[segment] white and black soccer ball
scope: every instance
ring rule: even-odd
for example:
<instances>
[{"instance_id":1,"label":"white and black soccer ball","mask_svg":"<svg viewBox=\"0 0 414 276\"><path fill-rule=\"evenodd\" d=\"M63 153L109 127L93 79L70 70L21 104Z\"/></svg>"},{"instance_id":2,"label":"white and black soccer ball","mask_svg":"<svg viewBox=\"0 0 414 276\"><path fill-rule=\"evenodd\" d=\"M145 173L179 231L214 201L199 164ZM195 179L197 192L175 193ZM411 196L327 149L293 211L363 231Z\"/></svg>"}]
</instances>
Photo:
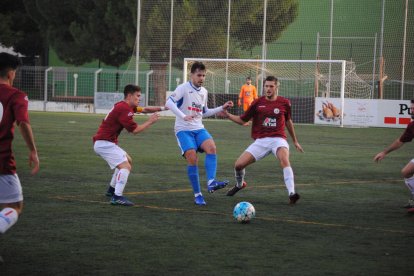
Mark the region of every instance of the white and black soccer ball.
<instances>
[{"instance_id":1,"label":"white and black soccer ball","mask_svg":"<svg viewBox=\"0 0 414 276\"><path fill-rule=\"evenodd\" d=\"M247 202L240 202L234 207L233 214L234 218L239 222L242 223L248 223L252 219L255 217L255 209L253 205L251 203Z\"/></svg>"}]
</instances>

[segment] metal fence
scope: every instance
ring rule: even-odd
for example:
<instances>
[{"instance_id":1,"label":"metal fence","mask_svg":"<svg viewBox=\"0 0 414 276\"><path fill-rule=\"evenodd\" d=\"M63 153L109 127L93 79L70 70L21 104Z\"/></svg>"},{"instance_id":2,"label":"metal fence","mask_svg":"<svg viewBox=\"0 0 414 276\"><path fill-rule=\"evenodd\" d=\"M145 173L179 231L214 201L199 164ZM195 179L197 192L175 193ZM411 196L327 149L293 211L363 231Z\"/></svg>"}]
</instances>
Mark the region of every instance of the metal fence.
<instances>
[{"instance_id":1,"label":"metal fence","mask_svg":"<svg viewBox=\"0 0 414 276\"><path fill-rule=\"evenodd\" d=\"M123 86L128 83L138 83L142 88L145 98L145 104L152 105L164 104L167 91L172 90L183 80L183 73L179 63L184 59L177 57L222 58L239 58L276 60L285 59L303 60L326 59L346 60L354 64L352 72L354 79L363 81L369 85L374 99L414 99L414 0L291 0L297 4L297 14L293 22L286 27L277 39L269 41L267 37L273 32L277 32L280 26L271 22L271 14L284 7L279 7L280 1L272 0L252 0L246 5L245 1L211 1L215 10L206 17L206 0L183 1L169 0L129 0L137 4L136 9L129 12L136 14L136 22L124 22L138 30L135 48L138 52L131 50L131 60L121 69L58 67L51 60L50 67L24 67L20 68L15 84L29 94L30 99L44 102L94 103L94 92L122 92ZM248 50L244 49L240 37L240 27L243 16L251 16L256 22L256 28L241 29L242 34L257 38L256 46ZM229 94L236 94L246 75L239 75L238 80L232 80ZM185 27L197 32L189 34L181 32ZM192 51L192 44L197 44L197 52ZM220 78L225 86L230 80ZM216 26L212 31L208 25ZM151 59L148 53L152 53Z\"/></svg>"}]
</instances>

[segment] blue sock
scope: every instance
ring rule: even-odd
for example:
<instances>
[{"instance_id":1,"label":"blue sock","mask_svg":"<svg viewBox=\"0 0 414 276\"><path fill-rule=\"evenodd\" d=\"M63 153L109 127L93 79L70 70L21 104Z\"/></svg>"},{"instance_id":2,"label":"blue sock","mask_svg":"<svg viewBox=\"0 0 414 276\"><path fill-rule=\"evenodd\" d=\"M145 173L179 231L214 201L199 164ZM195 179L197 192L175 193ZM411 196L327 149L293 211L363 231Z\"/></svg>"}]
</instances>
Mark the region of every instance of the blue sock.
<instances>
[{"instance_id":1,"label":"blue sock","mask_svg":"<svg viewBox=\"0 0 414 276\"><path fill-rule=\"evenodd\" d=\"M217 155L215 154L206 154L205 163L205 167L207 178L208 183L216 178L217 162Z\"/></svg>"},{"instance_id":2,"label":"blue sock","mask_svg":"<svg viewBox=\"0 0 414 276\"><path fill-rule=\"evenodd\" d=\"M201 192L199 177L198 166L187 165L187 171L188 177L192 186L195 195Z\"/></svg>"}]
</instances>

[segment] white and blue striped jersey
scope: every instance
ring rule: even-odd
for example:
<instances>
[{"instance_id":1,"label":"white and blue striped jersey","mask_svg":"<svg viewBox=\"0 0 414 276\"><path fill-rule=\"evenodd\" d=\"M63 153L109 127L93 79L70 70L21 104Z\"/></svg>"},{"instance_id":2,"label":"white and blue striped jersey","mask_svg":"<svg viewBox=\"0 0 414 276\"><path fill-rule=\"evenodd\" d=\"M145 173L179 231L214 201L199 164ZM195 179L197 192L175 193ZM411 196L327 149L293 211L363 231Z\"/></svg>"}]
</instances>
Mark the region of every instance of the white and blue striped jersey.
<instances>
[{"instance_id":1,"label":"white and blue striped jersey","mask_svg":"<svg viewBox=\"0 0 414 276\"><path fill-rule=\"evenodd\" d=\"M175 133L178 133L180 131L188 131L202 129L204 128L202 121L203 114L208 110L207 104L208 98L208 94L207 90L203 87L196 87L189 81L178 86L173 93L169 98L171 100L175 103L180 111L185 115L189 115L194 117L194 119L190 121L185 121L181 116L176 116L175 125Z\"/></svg>"}]
</instances>

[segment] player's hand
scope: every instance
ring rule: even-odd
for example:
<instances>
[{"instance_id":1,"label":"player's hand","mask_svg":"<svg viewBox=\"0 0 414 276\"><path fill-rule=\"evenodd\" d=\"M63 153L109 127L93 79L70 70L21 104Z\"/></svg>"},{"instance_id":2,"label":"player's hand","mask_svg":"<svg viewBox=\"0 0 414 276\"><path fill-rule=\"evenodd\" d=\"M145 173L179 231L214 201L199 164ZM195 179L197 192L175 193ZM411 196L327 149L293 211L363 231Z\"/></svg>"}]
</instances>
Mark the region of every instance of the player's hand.
<instances>
[{"instance_id":1,"label":"player's hand","mask_svg":"<svg viewBox=\"0 0 414 276\"><path fill-rule=\"evenodd\" d=\"M156 122L156 120L157 122L160 116L158 112L151 114L148 120L151 124Z\"/></svg>"},{"instance_id":2,"label":"player's hand","mask_svg":"<svg viewBox=\"0 0 414 276\"><path fill-rule=\"evenodd\" d=\"M31 173L31 175L36 175L39 170L40 164L38 156L37 151L34 150L30 152L29 157L29 167L32 168Z\"/></svg>"},{"instance_id":3,"label":"player's hand","mask_svg":"<svg viewBox=\"0 0 414 276\"><path fill-rule=\"evenodd\" d=\"M294 144L296 148L298 151L303 153L304 151L301 145L297 142L294 143Z\"/></svg>"},{"instance_id":4,"label":"player's hand","mask_svg":"<svg viewBox=\"0 0 414 276\"><path fill-rule=\"evenodd\" d=\"M227 110L224 110L216 114L218 117L223 118L228 118L229 116Z\"/></svg>"},{"instance_id":5,"label":"player's hand","mask_svg":"<svg viewBox=\"0 0 414 276\"><path fill-rule=\"evenodd\" d=\"M385 155L387 155L383 152L378 153L376 156L375 156L373 160L378 163L380 161L385 158Z\"/></svg>"},{"instance_id":6,"label":"player's hand","mask_svg":"<svg viewBox=\"0 0 414 276\"><path fill-rule=\"evenodd\" d=\"M238 102L238 107L242 106L241 105L241 102L239 100Z\"/></svg>"},{"instance_id":7,"label":"player's hand","mask_svg":"<svg viewBox=\"0 0 414 276\"><path fill-rule=\"evenodd\" d=\"M226 110L229 108L233 107L234 105L235 104L231 101L227 101L223 106L223 109Z\"/></svg>"}]
</instances>

